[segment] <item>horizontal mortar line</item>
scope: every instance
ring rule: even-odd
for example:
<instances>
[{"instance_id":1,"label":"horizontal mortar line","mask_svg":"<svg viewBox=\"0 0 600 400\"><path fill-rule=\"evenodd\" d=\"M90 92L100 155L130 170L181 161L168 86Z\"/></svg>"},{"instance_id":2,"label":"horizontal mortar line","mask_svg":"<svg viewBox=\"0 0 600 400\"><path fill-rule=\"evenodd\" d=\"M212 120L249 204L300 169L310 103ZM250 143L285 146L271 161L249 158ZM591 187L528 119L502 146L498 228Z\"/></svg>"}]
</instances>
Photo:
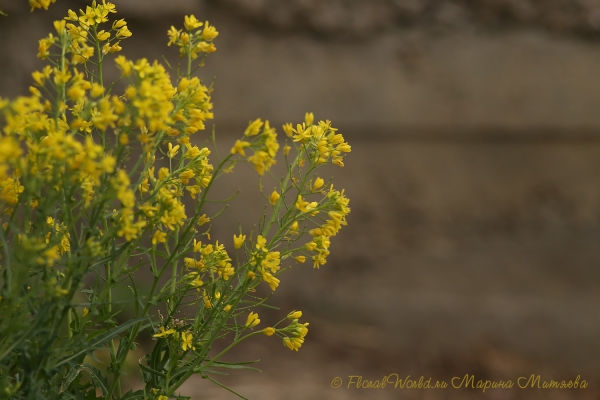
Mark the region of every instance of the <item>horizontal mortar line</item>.
<instances>
[{"instance_id":1,"label":"horizontal mortar line","mask_svg":"<svg viewBox=\"0 0 600 400\"><path fill-rule=\"evenodd\" d=\"M382 142L447 143L534 144L571 143L575 144L600 143L600 127L577 127L559 128L550 126L526 127L508 127L494 126L462 127L454 125L440 126L411 126L407 125L389 126L367 126L361 127L354 125L338 125L340 133L353 142ZM240 136L249 122L227 122L217 123L217 132L222 136L231 137ZM281 124L271 124L276 127L280 137L284 135L281 128Z\"/></svg>"},{"instance_id":2,"label":"horizontal mortar line","mask_svg":"<svg viewBox=\"0 0 600 400\"><path fill-rule=\"evenodd\" d=\"M453 126L446 127L388 127L377 129L353 129L345 130L344 136L350 139L358 141L399 142L420 142L457 143L524 144L565 143L600 143L600 128L594 129L568 129L546 128L503 128L493 127L461 128Z\"/></svg>"}]
</instances>

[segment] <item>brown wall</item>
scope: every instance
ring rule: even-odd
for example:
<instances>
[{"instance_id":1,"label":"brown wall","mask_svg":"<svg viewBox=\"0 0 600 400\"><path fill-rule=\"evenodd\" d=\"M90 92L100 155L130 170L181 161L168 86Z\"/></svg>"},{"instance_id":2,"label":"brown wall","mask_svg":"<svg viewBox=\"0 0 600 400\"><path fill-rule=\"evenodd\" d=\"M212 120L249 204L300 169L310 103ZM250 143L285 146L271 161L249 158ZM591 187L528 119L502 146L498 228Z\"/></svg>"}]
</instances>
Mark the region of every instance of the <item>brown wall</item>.
<instances>
[{"instance_id":1,"label":"brown wall","mask_svg":"<svg viewBox=\"0 0 600 400\"><path fill-rule=\"evenodd\" d=\"M166 47L166 30L188 12L210 20L220 30L216 51L200 74L208 80L216 76L214 97L217 129L225 150L251 119L262 117L278 123L301 120L305 111L314 111L317 118L331 119L353 146L344 169L330 168L326 171L352 200L348 226L333 240L331 261L316 272L308 266L294 267L273 301L303 310L313 329L299 355L277 351L266 356L265 374L234 383L256 398L291 398L305 390L320 398L361 398L362 393L329 389L330 379L346 374L421 373L441 378L473 372L490 377L546 372L561 380L580 374L596 385L586 395L598 392L600 313L600 117L600 44L596 38L599 2L470 2L410 2L417 11L401 11L409 2L317 2L295 0L278 7L267 1L125 1L116 1L135 36L122 43L128 57L160 58L163 53L175 62L175 50ZM51 20L84 2L58 0L48 13L32 13L15 2L3 6L11 15L0 24L0 86L3 97L25 92L35 61L37 40L51 30ZM215 237L227 240L239 221L251 225L245 210L262 211L254 173L240 166L237 177L230 177L220 190L224 195L241 186L244 195L232 202L232 210L215 229ZM299 383L281 371L278 365L301 370ZM554 393L530 393L527 398L554 398ZM449 391L447 399L480 394ZM524 398L517 392L504 392L507 398ZM398 394L378 392L378 399Z\"/></svg>"}]
</instances>

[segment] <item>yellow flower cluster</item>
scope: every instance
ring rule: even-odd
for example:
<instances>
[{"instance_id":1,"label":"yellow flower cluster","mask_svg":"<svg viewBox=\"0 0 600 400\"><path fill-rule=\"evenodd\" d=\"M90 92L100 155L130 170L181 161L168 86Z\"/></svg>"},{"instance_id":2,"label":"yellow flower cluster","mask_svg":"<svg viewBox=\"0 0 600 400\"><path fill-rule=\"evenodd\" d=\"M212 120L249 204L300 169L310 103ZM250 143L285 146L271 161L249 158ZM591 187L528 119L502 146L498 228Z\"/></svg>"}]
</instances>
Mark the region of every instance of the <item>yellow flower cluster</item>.
<instances>
[{"instance_id":1,"label":"yellow flower cluster","mask_svg":"<svg viewBox=\"0 0 600 400\"><path fill-rule=\"evenodd\" d=\"M170 335L175 335L176 333L175 329L165 329L165 327L163 326L161 326L156 334L153 335L154 338L161 338L166 337Z\"/></svg>"},{"instance_id":2,"label":"yellow flower cluster","mask_svg":"<svg viewBox=\"0 0 600 400\"><path fill-rule=\"evenodd\" d=\"M151 64L144 58L134 62L128 60L123 56L119 56L115 61L123 76L128 77L132 75L136 78L136 84L128 86L125 91L126 100L133 106L131 121L139 128L147 129L149 134L139 140L145 144L151 141L151 135L159 131L168 129L173 120L172 113L174 109L173 98L177 91L172 85L170 77L163 66L156 61Z\"/></svg>"},{"instance_id":3,"label":"yellow flower cluster","mask_svg":"<svg viewBox=\"0 0 600 400\"><path fill-rule=\"evenodd\" d=\"M144 214L150 223L159 227L174 231L183 225L187 218L184 205L180 199L183 195L183 187L187 190L192 198L201 192L201 188L206 187L212 178L213 167L207 159L210 152L207 148L200 149L195 146L187 145L186 158L189 162L179 170L171 173L168 168L161 168L158 173L158 179L155 175L155 166L150 166L137 189L142 193L150 193L146 200L139 208ZM166 234L159 228L153 235L153 245L166 242ZM173 147L170 142L170 152L178 151L179 146ZM147 159L153 165L153 157L148 152ZM196 181L196 185L188 185L193 177Z\"/></svg>"},{"instance_id":4,"label":"yellow flower cluster","mask_svg":"<svg viewBox=\"0 0 600 400\"><path fill-rule=\"evenodd\" d=\"M326 263L326 259L329 254L330 239L329 238L336 235L343 225L347 225L346 216L350 213L349 200L344 194L344 190L340 191L334 190L333 185L331 185L330 189L326 196L327 201L321 206L324 210L329 210L327 214L329 218L320 227L310 230L309 233L314 238L304 246L307 250L317 252L312 258L314 267L317 268Z\"/></svg>"},{"instance_id":5,"label":"yellow flower cluster","mask_svg":"<svg viewBox=\"0 0 600 400\"><path fill-rule=\"evenodd\" d=\"M193 251L199 254L199 258L184 258L184 264L189 269L198 269L192 273L195 279L191 284L196 287L202 286L202 274L206 272L211 273L216 272L218 276L226 281L235 273L234 269L231 263L231 259L225 249L224 245L218 243L218 240L215 245L209 244L204 244L194 239Z\"/></svg>"},{"instance_id":6,"label":"yellow flower cluster","mask_svg":"<svg viewBox=\"0 0 600 400\"><path fill-rule=\"evenodd\" d=\"M189 331L181 332L181 336L176 329L172 328L165 328L164 326L160 326L158 332L151 337L156 338L168 338L176 342L181 344L181 348L184 352L190 350L195 350L193 334ZM160 396L159 399L162 397L166 399L168 398L165 396Z\"/></svg>"},{"instance_id":7,"label":"yellow flower cluster","mask_svg":"<svg viewBox=\"0 0 600 400\"><path fill-rule=\"evenodd\" d=\"M182 342L182 349L183 351L187 351L188 349L195 350L195 348L193 342L193 334L190 332L182 332L181 336Z\"/></svg>"},{"instance_id":8,"label":"yellow flower cluster","mask_svg":"<svg viewBox=\"0 0 600 400\"><path fill-rule=\"evenodd\" d=\"M121 208L119 218L119 229L117 233L119 237L124 237L126 241L131 241L139 237L148 223L147 221L140 216L137 221L134 221L135 217L135 195L130 186L131 185L129 176L124 170L120 169L117 174L112 180L112 185L116 192L116 197L121 203Z\"/></svg>"},{"instance_id":9,"label":"yellow flower cluster","mask_svg":"<svg viewBox=\"0 0 600 400\"><path fill-rule=\"evenodd\" d=\"M125 21L121 19L114 22L108 31L97 29L99 25L108 22L110 13L116 13L115 5L105 0L100 5L93 1L91 6L87 6L85 11L79 9L79 15L70 9L67 16L57 30L62 39L65 37L65 32L69 34L66 38L69 44L67 52L72 54L72 63L77 64L84 63L90 60L94 55L96 46L101 47L101 57L106 54L119 52L121 50L120 41L133 35L127 26ZM49 54L42 51L42 41L40 41L39 57L44 58ZM91 32L92 40L88 39Z\"/></svg>"},{"instance_id":10,"label":"yellow flower cluster","mask_svg":"<svg viewBox=\"0 0 600 400\"><path fill-rule=\"evenodd\" d=\"M205 130L204 122L209 119L213 118L212 105L209 93L209 89L201 83L197 76L190 79L186 78L182 78L178 85L178 94L175 98L176 105L178 103L178 108L174 116L174 120L180 122L180 130L186 135L190 135L200 130ZM170 136L177 135L179 132L174 129L167 132ZM190 143L186 141L181 142L185 144Z\"/></svg>"},{"instance_id":11,"label":"yellow flower cluster","mask_svg":"<svg viewBox=\"0 0 600 400\"><path fill-rule=\"evenodd\" d=\"M216 51L213 41L218 35L217 30L206 21L204 24L197 20L195 16L191 15L185 17L184 22L185 33L182 29L177 29L172 25L168 32L169 40L168 45L174 45L180 48L180 56L182 57L186 54L190 55L191 59L196 59L199 53L207 54ZM204 29L198 29L204 26Z\"/></svg>"},{"instance_id":12,"label":"yellow flower cluster","mask_svg":"<svg viewBox=\"0 0 600 400\"><path fill-rule=\"evenodd\" d=\"M155 324L156 351L147 356L148 374L169 355L169 367L185 373L173 375L171 382L164 386L162 372L147 382L152 397L167 400L192 373L205 371L221 357L208 354L213 342L235 332L234 345L252 334L278 335L286 347L298 351L308 333L308 323L299 323L300 311L288 313L289 326L278 329L279 324L241 336L262 322L252 309L266 301L253 293L264 281L273 292L279 287L283 259L304 263L311 255L315 268L326 263L331 239L345 224L350 209L343 190L325 189L323 178L310 178L315 169L329 162L343 166L343 155L352 149L326 120L315 125L312 112L294 129L289 123L282 127L288 137L284 150L287 173L270 194L265 194L271 216L264 215L255 240L240 233L232 237L237 258L246 257L235 267L223 244L200 242L197 227L207 224L206 203L216 201L207 194L217 176L230 171L238 161L247 161L263 177L275 164L279 146L276 130L260 118L251 122L225 158L214 167L209 160L210 150L193 145L190 136L206 128L205 123L213 118L210 88L192 75L191 60L215 51L216 28L191 16L185 16L183 29L170 28L169 43L179 47L182 56L187 56L188 71L173 81L163 65L143 58L136 61L112 54L121 51L120 42L132 35L123 19L110 20L116 6L101 0L54 23L55 32L39 41L38 56L49 63L34 74L30 94L11 101L0 99L0 116L4 122L0 136L0 251L14 287L3 290L3 304L14 304L23 288L39 286L39 291L26 298L34 304L27 315L28 323L38 317L31 310L46 301L61 301L60 324L50 321L76 344L92 329L105 326L115 313L113 291L141 267L149 267L154 279L150 291L141 297L134 288L137 318L119 332L134 341L159 302L166 302L168 317ZM111 365L115 366L109 396L120 395L118 372L131 346L123 346L111 353ZM117 86L103 82L103 64L113 57L126 89L116 94ZM72 303L83 287L88 301L79 319L75 311L84 305ZM310 242L292 246L307 231L300 223L311 222ZM182 308L198 306L196 318L180 317ZM46 8L54 0L29 0L32 7ZM102 271L102 278L91 283L87 276ZM287 158L293 147L298 153L293 163ZM230 324L244 314L246 323ZM210 239L210 226L201 235ZM16 345L29 346L24 340Z\"/></svg>"},{"instance_id":13,"label":"yellow flower cluster","mask_svg":"<svg viewBox=\"0 0 600 400\"><path fill-rule=\"evenodd\" d=\"M251 311L247 317L247 319L245 325L245 327L249 328L253 328L254 327L260 323L260 320L258 314Z\"/></svg>"},{"instance_id":14,"label":"yellow flower cluster","mask_svg":"<svg viewBox=\"0 0 600 400\"><path fill-rule=\"evenodd\" d=\"M317 164L321 164L329 162L343 167L343 153L347 153L351 151L351 146L346 143L342 135L337 133L337 129L331 127L331 121L320 121L317 125L313 125L313 118L312 113L307 114L305 122L297 125L296 129L293 129L291 124L284 125L284 130L288 137L292 137L294 142L301 142L310 152L310 159Z\"/></svg>"},{"instance_id":15,"label":"yellow flower cluster","mask_svg":"<svg viewBox=\"0 0 600 400\"><path fill-rule=\"evenodd\" d=\"M302 313L298 311L294 313L296 314L289 313L288 318L293 320L288 327L281 330L291 335L289 336L283 336L283 345L291 350L298 351L301 346L304 342L304 339L308 332L308 328L309 323L304 323L302 324L298 322L298 318L301 318Z\"/></svg>"},{"instance_id":16,"label":"yellow flower cluster","mask_svg":"<svg viewBox=\"0 0 600 400\"><path fill-rule=\"evenodd\" d=\"M260 119L256 119L255 121L251 121L244 134L247 138L255 137L252 142L244 141L237 141L231 150L231 154L237 153L245 157L244 148L248 147L254 151L254 154L247 159L254 167L258 174L262 176L266 172L276 163L275 157L279 147L276 130L270 126L269 121L264 122Z\"/></svg>"},{"instance_id":17,"label":"yellow flower cluster","mask_svg":"<svg viewBox=\"0 0 600 400\"><path fill-rule=\"evenodd\" d=\"M32 11L37 8L47 10L50 5L56 2L56 0L28 0L31 7L31 11Z\"/></svg>"},{"instance_id":18,"label":"yellow flower cluster","mask_svg":"<svg viewBox=\"0 0 600 400\"><path fill-rule=\"evenodd\" d=\"M46 235L46 243L49 244L53 242L57 243L56 249L60 255L64 255L66 253L70 251L70 234L65 230L68 228L64 223L60 223L60 224L51 217L47 217L46 221L50 231Z\"/></svg>"},{"instance_id":19,"label":"yellow flower cluster","mask_svg":"<svg viewBox=\"0 0 600 400\"><path fill-rule=\"evenodd\" d=\"M259 235L256 241L255 249L251 254L251 258L250 265L254 267L261 276L263 281L268 284L271 290L275 291L281 281L276 276L280 268L280 252L276 251L272 252L268 250L266 246L267 242L263 236Z\"/></svg>"},{"instance_id":20,"label":"yellow flower cluster","mask_svg":"<svg viewBox=\"0 0 600 400\"><path fill-rule=\"evenodd\" d=\"M300 324L298 320L302 315L302 311L293 311L288 314L287 319L292 320L290 324L285 328L277 329L276 326L283 321L281 321L273 327L264 328L262 331L266 336L272 336L277 333L282 338L283 344L291 350L298 351L304 342L304 339L308 332L308 327L309 323ZM247 319L250 320L250 315Z\"/></svg>"}]
</instances>

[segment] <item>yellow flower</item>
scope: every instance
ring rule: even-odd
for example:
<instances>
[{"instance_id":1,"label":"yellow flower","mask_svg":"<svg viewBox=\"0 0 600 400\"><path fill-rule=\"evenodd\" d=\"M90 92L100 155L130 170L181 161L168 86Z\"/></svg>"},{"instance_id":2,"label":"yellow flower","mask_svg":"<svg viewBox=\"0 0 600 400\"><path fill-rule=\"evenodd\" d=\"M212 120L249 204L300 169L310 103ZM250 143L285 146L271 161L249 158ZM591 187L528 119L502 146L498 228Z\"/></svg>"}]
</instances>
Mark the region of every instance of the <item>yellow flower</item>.
<instances>
[{"instance_id":1,"label":"yellow flower","mask_svg":"<svg viewBox=\"0 0 600 400\"><path fill-rule=\"evenodd\" d=\"M169 398L168 397L164 395L160 395L157 400L169 400Z\"/></svg>"},{"instance_id":2,"label":"yellow flower","mask_svg":"<svg viewBox=\"0 0 600 400\"><path fill-rule=\"evenodd\" d=\"M298 319L302 316L302 312L300 311L291 311L287 316L287 318L292 320L297 319Z\"/></svg>"},{"instance_id":3,"label":"yellow flower","mask_svg":"<svg viewBox=\"0 0 600 400\"><path fill-rule=\"evenodd\" d=\"M164 337L174 334L177 332L173 329L172 329L165 330L165 328L161 326L159 329L159 330L160 331L152 336L157 338Z\"/></svg>"},{"instance_id":4,"label":"yellow flower","mask_svg":"<svg viewBox=\"0 0 600 400\"><path fill-rule=\"evenodd\" d=\"M122 72L124 77L129 77L133 69L133 64L132 62L127 60L123 55L116 57L115 62L117 66Z\"/></svg>"},{"instance_id":5,"label":"yellow flower","mask_svg":"<svg viewBox=\"0 0 600 400\"><path fill-rule=\"evenodd\" d=\"M32 11L37 8L42 8L46 10L47 10L50 5L51 4L56 2L56 0L29 0L29 5L32 7L31 10Z\"/></svg>"},{"instance_id":6,"label":"yellow flower","mask_svg":"<svg viewBox=\"0 0 600 400\"><path fill-rule=\"evenodd\" d=\"M97 35L97 39L100 41L104 41L108 39L110 36L110 32L107 32L103 30L101 30Z\"/></svg>"},{"instance_id":7,"label":"yellow flower","mask_svg":"<svg viewBox=\"0 0 600 400\"><path fill-rule=\"evenodd\" d=\"M192 258L187 257L185 258L184 259L184 265L188 268L192 268L196 267L197 263L197 261L196 260Z\"/></svg>"},{"instance_id":8,"label":"yellow flower","mask_svg":"<svg viewBox=\"0 0 600 400\"><path fill-rule=\"evenodd\" d=\"M155 246L159 243L165 243L166 241L166 233L163 232L159 230L156 230L154 233L152 240L152 245Z\"/></svg>"},{"instance_id":9,"label":"yellow flower","mask_svg":"<svg viewBox=\"0 0 600 400\"><path fill-rule=\"evenodd\" d=\"M305 263L306 259L306 257L302 255L298 256L293 258L295 259L297 263Z\"/></svg>"},{"instance_id":10,"label":"yellow flower","mask_svg":"<svg viewBox=\"0 0 600 400\"><path fill-rule=\"evenodd\" d=\"M273 205L273 206L277 203L281 196L280 195L275 189L270 196L269 200L271 205Z\"/></svg>"},{"instance_id":11,"label":"yellow flower","mask_svg":"<svg viewBox=\"0 0 600 400\"><path fill-rule=\"evenodd\" d=\"M82 312L82 317L84 317L88 315L89 313L89 309L86 307L85 307Z\"/></svg>"},{"instance_id":12,"label":"yellow flower","mask_svg":"<svg viewBox=\"0 0 600 400\"><path fill-rule=\"evenodd\" d=\"M172 27L167 31L169 38L168 46L175 43L179 37L181 33L181 31L176 29L174 26L170 26Z\"/></svg>"},{"instance_id":13,"label":"yellow flower","mask_svg":"<svg viewBox=\"0 0 600 400\"><path fill-rule=\"evenodd\" d=\"M261 273L263 281L267 283L273 292L274 291L275 291L279 285L280 281L280 280L267 271L262 271Z\"/></svg>"},{"instance_id":14,"label":"yellow flower","mask_svg":"<svg viewBox=\"0 0 600 400\"><path fill-rule=\"evenodd\" d=\"M324 181L322 178L318 177L314 180L312 191L315 191L320 188L324 185Z\"/></svg>"},{"instance_id":15,"label":"yellow flower","mask_svg":"<svg viewBox=\"0 0 600 400\"><path fill-rule=\"evenodd\" d=\"M272 327L268 327L264 329L263 332L266 336L271 336L277 331Z\"/></svg>"},{"instance_id":16,"label":"yellow flower","mask_svg":"<svg viewBox=\"0 0 600 400\"><path fill-rule=\"evenodd\" d=\"M194 239L193 248L193 252L197 252L196 253L201 251L202 245L201 241L196 241L198 240Z\"/></svg>"},{"instance_id":17,"label":"yellow flower","mask_svg":"<svg viewBox=\"0 0 600 400\"><path fill-rule=\"evenodd\" d=\"M180 34L180 37L182 46L187 46L187 45L189 42L190 35L188 33L184 32ZM183 52L183 49L182 50Z\"/></svg>"},{"instance_id":18,"label":"yellow flower","mask_svg":"<svg viewBox=\"0 0 600 400\"><path fill-rule=\"evenodd\" d=\"M99 83L94 83L92 86L91 93L92 97L97 97L101 96L104 92L104 90L105 90L103 86L98 84Z\"/></svg>"},{"instance_id":19,"label":"yellow flower","mask_svg":"<svg viewBox=\"0 0 600 400\"><path fill-rule=\"evenodd\" d=\"M298 221L294 221L290 227L290 228L288 232L289 235L294 235L299 233L298 228L299 224Z\"/></svg>"},{"instance_id":20,"label":"yellow flower","mask_svg":"<svg viewBox=\"0 0 600 400\"><path fill-rule=\"evenodd\" d=\"M293 131L293 127L291 123L287 123L283 125L283 129L285 133L288 137L292 137Z\"/></svg>"},{"instance_id":21,"label":"yellow flower","mask_svg":"<svg viewBox=\"0 0 600 400\"><path fill-rule=\"evenodd\" d=\"M248 161L253 164L254 167L258 174L262 176L267 171L271 168L270 167L276 163L275 159L271 156L270 156L268 152L260 150L262 151L257 151L254 155L249 157Z\"/></svg>"},{"instance_id":22,"label":"yellow flower","mask_svg":"<svg viewBox=\"0 0 600 400\"><path fill-rule=\"evenodd\" d=\"M207 244L202 250L201 248L201 253L206 256L210 254L214 251L213 246L212 244Z\"/></svg>"},{"instance_id":23,"label":"yellow flower","mask_svg":"<svg viewBox=\"0 0 600 400\"><path fill-rule=\"evenodd\" d=\"M186 350L191 349L195 350L195 348L193 345L193 336L191 332L183 332L181 336L182 338L182 347L183 351L188 351Z\"/></svg>"},{"instance_id":24,"label":"yellow flower","mask_svg":"<svg viewBox=\"0 0 600 400\"><path fill-rule=\"evenodd\" d=\"M198 275L196 275L194 280L190 282L190 285L197 288L201 287L204 284L200 276Z\"/></svg>"},{"instance_id":25,"label":"yellow flower","mask_svg":"<svg viewBox=\"0 0 600 400\"><path fill-rule=\"evenodd\" d=\"M132 34L129 30L127 26L123 26L122 28L117 31L116 36L119 39L126 38L132 36Z\"/></svg>"},{"instance_id":26,"label":"yellow flower","mask_svg":"<svg viewBox=\"0 0 600 400\"><path fill-rule=\"evenodd\" d=\"M45 81L45 80L49 78L52 72L52 68L50 66L46 66L42 71L35 71L31 74L34 80L39 86L43 86Z\"/></svg>"},{"instance_id":27,"label":"yellow flower","mask_svg":"<svg viewBox=\"0 0 600 400\"><path fill-rule=\"evenodd\" d=\"M312 112L310 113L306 113L305 116L305 120L306 126L310 126L313 125L314 120L314 116Z\"/></svg>"},{"instance_id":28,"label":"yellow flower","mask_svg":"<svg viewBox=\"0 0 600 400\"><path fill-rule=\"evenodd\" d=\"M288 156L291 149L291 146L287 145L285 145L283 149L284 155L284 156Z\"/></svg>"},{"instance_id":29,"label":"yellow flower","mask_svg":"<svg viewBox=\"0 0 600 400\"><path fill-rule=\"evenodd\" d=\"M233 237L234 245L235 249L237 249L241 248L242 245L246 239L246 235L243 235L241 234L237 236L235 234Z\"/></svg>"},{"instance_id":30,"label":"yellow flower","mask_svg":"<svg viewBox=\"0 0 600 400\"><path fill-rule=\"evenodd\" d=\"M202 34L202 39L205 40L212 40L218 36L218 33L214 26L211 26L206 20Z\"/></svg>"},{"instance_id":31,"label":"yellow flower","mask_svg":"<svg viewBox=\"0 0 600 400\"><path fill-rule=\"evenodd\" d=\"M126 21L124 19L120 19L113 22L112 28L116 30L117 29L121 28L126 25Z\"/></svg>"},{"instance_id":32,"label":"yellow flower","mask_svg":"<svg viewBox=\"0 0 600 400\"><path fill-rule=\"evenodd\" d=\"M318 203L316 202L312 202L310 203L304 200L301 195L298 195L297 201L296 204L296 208L302 212L309 212L314 209L318 207Z\"/></svg>"},{"instance_id":33,"label":"yellow flower","mask_svg":"<svg viewBox=\"0 0 600 400\"><path fill-rule=\"evenodd\" d=\"M200 226L201 226L209 222L210 222L210 218L205 215L207 214L204 214L198 218L197 224Z\"/></svg>"},{"instance_id":34,"label":"yellow flower","mask_svg":"<svg viewBox=\"0 0 600 400\"><path fill-rule=\"evenodd\" d=\"M254 136L258 134L263 124L262 120L260 118L250 122L247 128L244 133L245 136Z\"/></svg>"},{"instance_id":35,"label":"yellow flower","mask_svg":"<svg viewBox=\"0 0 600 400\"><path fill-rule=\"evenodd\" d=\"M258 314L251 311L247 318L247 322L246 320L245 326L251 328L259 324L260 322L260 320Z\"/></svg>"},{"instance_id":36,"label":"yellow flower","mask_svg":"<svg viewBox=\"0 0 600 400\"><path fill-rule=\"evenodd\" d=\"M210 153L209 149L205 147L205 148L200 149L196 146L186 145L187 150L188 150L186 154L186 158L191 159L193 159L199 156L203 155L208 156Z\"/></svg>"},{"instance_id":37,"label":"yellow flower","mask_svg":"<svg viewBox=\"0 0 600 400\"><path fill-rule=\"evenodd\" d=\"M196 17L194 15L184 16L184 24L185 28L189 31L193 30L202 26L202 22L198 21Z\"/></svg>"},{"instance_id":38,"label":"yellow flower","mask_svg":"<svg viewBox=\"0 0 600 400\"><path fill-rule=\"evenodd\" d=\"M205 308L209 309L212 308L212 302L211 302L209 297L206 295L206 291L204 291L203 300L205 307Z\"/></svg>"},{"instance_id":39,"label":"yellow flower","mask_svg":"<svg viewBox=\"0 0 600 400\"><path fill-rule=\"evenodd\" d=\"M231 263L225 262L224 264L219 266L217 270L218 275L224 279L224 280L228 280L234 273L234 268L233 268Z\"/></svg>"},{"instance_id":40,"label":"yellow flower","mask_svg":"<svg viewBox=\"0 0 600 400\"><path fill-rule=\"evenodd\" d=\"M294 338L284 337L283 340L283 344L291 350L298 351L298 350L304 342L304 338Z\"/></svg>"},{"instance_id":41,"label":"yellow flower","mask_svg":"<svg viewBox=\"0 0 600 400\"><path fill-rule=\"evenodd\" d=\"M241 155L241 156L245 156L244 148L250 146L250 142L237 140L231 150L232 155L237 153Z\"/></svg>"},{"instance_id":42,"label":"yellow flower","mask_svg":"<svg viewBox=\"0 0 600 400\"><path fill-rule=\"evenodd\" d=\"M305 244L305 248L310 251L312 251L316 249L317 248L317 244L313 241L312 241Z\"/></svg>"},{"instance_id":43,"label":"yellow flower","mask_svg":"<svg viewBox=\"0 0 600 400\"><path fill-rule=\"evenodd\" d=\"M178 145L177 145L173 147L172 143L168 143L168 149L169 149L167 154L170 159L174 158L177 154L179 150L180 146Z\"/></svg>"},{"instance_id":44,"label":"yellow flower","mask_svg":"<svg viewBox=\"0 0 600 400\"><path fill-rule=\"evenodd\" d=\"M201 191L198 185L193 185L189 186L186 186L186 190L189 192L192 199L195 199L197 194L199 194Z\"/></svg>"},{"instance_id":45,"label":"yellow flower","mask_svg":"<svg viewBox=\"0 0 600 400\"><path fill-rule=\"evenodd\" d=\"M300 336L302 339L306 336L308 332L308 328L306 327L310 324L308 323L301 324L297 323L295 325L295 330L296 334Z\"/></svg>"},{"instance_id":46,"label":"yellow flower","mask_svg":"<svg viewBox=\"0 0 600 400\"><path fill-rule=\"evenodd\" d=\"M264 270L269 269L274 273L278 271L280 268L280 252L269 252L261 262L261 266Z\"/></svg>"},{"instance_id":47,"label":"yellow flower","mask_svg":"<svg viewBox=\"0 0 600 400\"><path fill-rule=\"evenodd\" d=\"M266 244L267 243L266 238L265 238L261 235L260 234L257 238L256 244L256 248L261 250L263 251L267 251Z\"/></svg>"}]
</instances>

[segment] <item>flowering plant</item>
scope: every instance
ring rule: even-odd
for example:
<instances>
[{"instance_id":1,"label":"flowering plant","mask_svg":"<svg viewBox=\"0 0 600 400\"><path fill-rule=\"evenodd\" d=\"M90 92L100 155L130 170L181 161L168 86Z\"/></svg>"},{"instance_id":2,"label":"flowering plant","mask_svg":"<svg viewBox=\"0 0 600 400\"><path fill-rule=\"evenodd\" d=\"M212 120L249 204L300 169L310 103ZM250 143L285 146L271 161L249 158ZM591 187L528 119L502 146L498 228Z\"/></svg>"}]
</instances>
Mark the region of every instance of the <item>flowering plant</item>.
<instances>
[{"instance_id":1,"label":"flowering plant","mask_svg":"<svg viewBox=\"0 0 600 400\"><path fill-rule=\"evenodd\" d=\"M255 335L279 336L286 347L297 351L304 342L308 324L299 322L302 312L293 311L275 325L261 329L257 310L268 298L256 295L256 288L264 283L271 292L279 287L283 261L302 263L311 258L315 269L326 263L331 239L345 223L350 210L346 196L314 173L327 163L343 166L343 154L352 150L328 120L316 123L309 112L302 124L282 126L287 138L282 150L287 172L278 181L279 188L264 196L270 205L255 232L233 235L234 260L223 244L210 242L208 228L216 215L206 215L207 195L219 176L232 170L237 163L250 162L260 178L270 174L280 147L275 129L266 121L254 120L224 158L213 157L210 149L193 145L192 135L205 130L205 125L212 117L211 90L192 74L215 49L214 41L218 34L214 26L186 15L182 29L170 28L168 45L176 45L187 65L173 80L162 64L141 59L134 62L119 54L122 42L132 35L124 19L110 20L116 6L103 0L53 23L55 32L40 40L38 56L49 63L34 74L29 96L0 101L3 123L0 144L0 397L15 399L90 399L99 394L108 399L154 399L185 398L177 391L190 376L197 373L217 383L213 374L220 369L246 367L245 363L226 363L221 357L239 343ZM153 347L137 363L140 386L125 393L124 365L143 333L153 337ZM120 82L106 82L103 69L112 57L121 74ZM93 363L94 352L105 350L110 358L104 370ZM123 322L123 303L131 304L136 316ZM53 0L29 0L33 8L47 8ZM145 288L136 277L149 272L152 284ZM215 342L225 343L220 352L212 351ZM123 93L114 93L123 82Z\"/></svg>"}]
</instances>

